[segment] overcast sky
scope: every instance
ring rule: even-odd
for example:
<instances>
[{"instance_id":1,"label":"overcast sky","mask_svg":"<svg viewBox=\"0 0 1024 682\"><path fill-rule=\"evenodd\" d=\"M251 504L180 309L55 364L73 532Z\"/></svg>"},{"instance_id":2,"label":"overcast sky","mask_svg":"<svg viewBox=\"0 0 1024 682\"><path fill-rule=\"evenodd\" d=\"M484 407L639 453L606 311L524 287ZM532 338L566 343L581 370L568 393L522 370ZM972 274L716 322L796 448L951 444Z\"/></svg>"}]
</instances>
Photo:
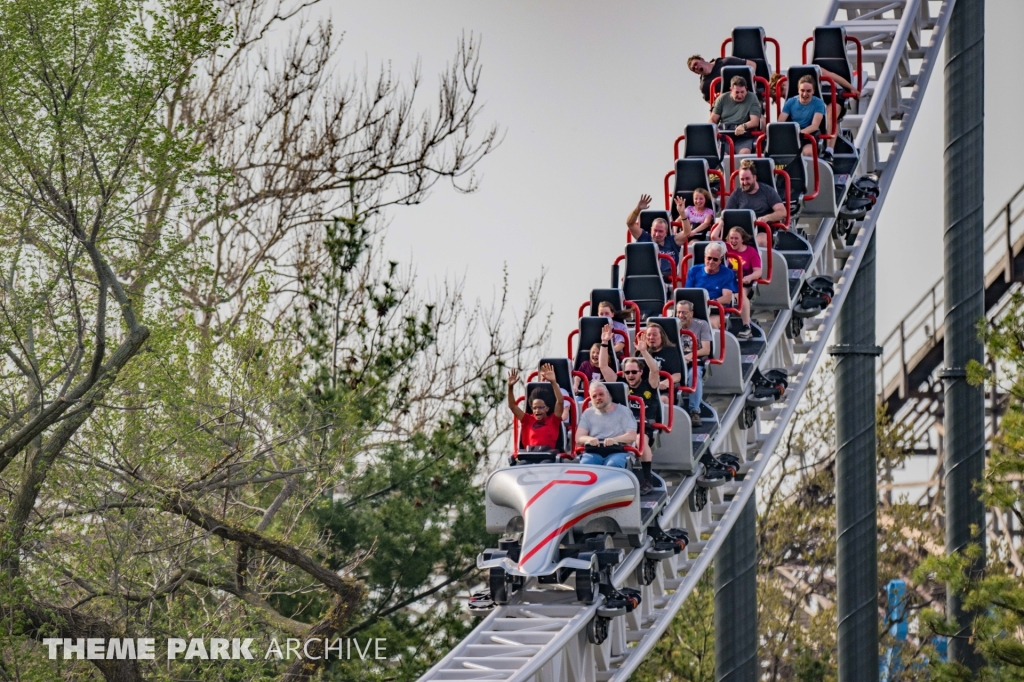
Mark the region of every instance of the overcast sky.
<instances>
[{"instance_id":1,"label":"overcast sky","mask_svg":"<svg viewBox=\"0 0 1024 682\"><path fill-rule=\"evenodd\" d=\"M480 164L481 187L474 195L461 195L446 187L436 189L424 205L394 210L385 248L393 259L413 263L424 284L448 276L464 276L470 293L488 300L501 282L501 265L506 262L512 274L513 301L525 300L527 284L547 269L545 297L554 313L552 350L560 348L591 288L609 286L610 264L624 243L624 218L643 191L660 198L663 175L672 168L672 142L686 123L707 121L708 110L684 61L692 53L714 56L734 25L760 25L781 42L783 66L800 63L800 44L823 19L829 3L822 0L725 0L721 2L500 2L485 0L416 1L412 0L328 0L327 9L345 36L340 55L343 62L374 67L389 60L396 73L407 75L419 58L428 94L464 30L482 36L484 124L495 121L507 132L503 145ZM941 66L934 74L879 223L879 342L942 272L943 82ZM1019 60L1009 51L1024 24L1024 1L988 0L986 22L986 98L1002 116L989 117L985 155L986 222L1024 181L1024 167L996 142L1007 139L996 126L1024 108L1024 95L1018 83Z\"/></svg>"}]
</instances>

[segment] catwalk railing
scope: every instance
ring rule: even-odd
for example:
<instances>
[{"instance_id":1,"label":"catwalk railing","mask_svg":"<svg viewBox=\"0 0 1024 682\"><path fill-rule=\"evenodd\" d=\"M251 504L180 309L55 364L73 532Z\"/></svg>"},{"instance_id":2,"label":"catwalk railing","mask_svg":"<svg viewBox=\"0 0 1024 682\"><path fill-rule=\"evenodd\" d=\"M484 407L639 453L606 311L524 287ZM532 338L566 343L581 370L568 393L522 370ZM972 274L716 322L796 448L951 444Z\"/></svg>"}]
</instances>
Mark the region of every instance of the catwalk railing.
<instances>
[{"instance_id":1,"label":"catwalk railing","mask_svg":"<svg viewBox=\"0 0 1024 682\"><path fill-rule=\"evenodd\" d=\"M921 298L884 340L882 360L877 371L877 384L880 402L888 404L889 415L894 416L942 362L943 318L944 291L941 277ZM1024 187L1023 185L988 223L985 228L986 311L996 305L1009 286L1024 279L1024 269L1018 261L1024 249Z\"/></svg>"}]
</instances>

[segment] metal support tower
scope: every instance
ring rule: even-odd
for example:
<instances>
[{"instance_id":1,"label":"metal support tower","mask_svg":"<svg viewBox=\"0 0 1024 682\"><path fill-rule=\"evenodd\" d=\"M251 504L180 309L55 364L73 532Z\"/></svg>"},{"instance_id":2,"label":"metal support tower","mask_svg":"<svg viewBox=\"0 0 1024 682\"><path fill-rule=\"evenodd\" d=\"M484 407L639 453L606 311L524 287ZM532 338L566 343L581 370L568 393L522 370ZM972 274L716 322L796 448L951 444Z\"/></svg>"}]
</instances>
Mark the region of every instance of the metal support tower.
<instances>
[{"instance_id":1,"label":"metal support tower","mask_svg":"<svg viewBox=\"0 0 1024 682\"><path fill-rule=\"evenodd\" d=\"M977 323L984 315L983 125L984 121L984 0L957 0L953 10L946 44L945 87L945 193L944 228L945 336L944 355L945 367L940 374L944 381L945 429L946 552L961 552L972 540L970 527L985 528L985 510L975 486L983 477L985 440L983 386L973 387L966 381L966 368L969 360L983 361L983 349L977 333ZM982 661L968 641L970 614L964 612L960 598L950 591L946 613L960 625L960 631L949 644L950 658L978 671ZM984 569L984 554L975 563L972 570L980 572ZM984 551L984 535L979 543Z\"/></svg>"},{"instance_id":2,"label":"metal support tower","mask_svg":"<svg viewBox=\"0 0 1024 682\"><path fill-rule=\"evenodd\" d=\"M872 233L862 263L851 284L848 299L841 311L837 325L838 344L829 348L830 354L836 357L836 461L838 672L840 682L870 682L878 680L877 529L877 469L874 364L882 349L875 345L876 278L875 273L875 238Z\"/></svg>"},{"instance_id":3,"label":"metal support tower","mask_svg":"<svg viewBox=\"0 0 1024 682\"><path fill-rule=\"evenodd\" d=\"M714 561L715 591L714 625L715 629L715 682L755 682L757 678L757 593L756 571L757 549L756 522L756 501L753 493L748 499Z\"/></svg>"}]
</instances>

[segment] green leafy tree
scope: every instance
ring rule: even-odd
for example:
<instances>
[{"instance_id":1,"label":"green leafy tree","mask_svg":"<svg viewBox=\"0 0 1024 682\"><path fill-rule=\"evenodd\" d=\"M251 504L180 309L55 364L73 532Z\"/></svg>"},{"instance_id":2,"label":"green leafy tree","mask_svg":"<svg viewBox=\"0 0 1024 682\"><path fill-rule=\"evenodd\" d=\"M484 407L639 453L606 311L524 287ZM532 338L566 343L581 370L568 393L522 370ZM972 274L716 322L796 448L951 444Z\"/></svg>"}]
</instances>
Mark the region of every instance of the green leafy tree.
<instances>
[{"instance_id":1,"label":"green leafy tree","mask_svg":"<svg viewBox=\"0 0 1024 682\"><path fill-rule=\"evenodd\" d=\"M682 613L673 620L666 632L632 678L638 682L711 682L715 681L714 596L714 581L710 569L700 580L687 600Z\"/></svg>"},{"instance_id":2,"label":"green leafy tree","mask_svg":"<svg viewBox=\"0 0 1024 682\"><path fill-rule=\"evenodd\" d=\"M976 675L957 663L934 663L936 680L1024 680L1024 567L1013 537L1008 533L1002 537L984 534L985 529L975 529L977 544L970 545L963 555L932 557L922 565L919 575L945 583L964 597L965 608L975 615L971 625L973 645L985 658L986 666ZM1006 397L1005 409L987 463L982 495L997 528L1009 529L1014 518L1018 524L1024 523L1024 492L1020 486L1024 476L1024 358L1024 293L1014 292L998 317L979 325L989 360L999 369L996 376L974 361L968 368L968 381L977 386L991 381ZM957 629L937 609L925 614L926 626L935 634L952 635ZM970 571L970 560L979 554L981 542L988 542L988 561L985 575L979 578Z\"/></svg>"},{"instance_id":3,"label":"green leafy tree","mask_svg":"<svg viewBox=\"0 0 1024 682\"><path fill-rule=\"evenodd\" d=\"M110 636L118 630L111 620L59 600L59 588L53 579L35 580L49 568L40 565L33 550L40 541L35 526L67 448L137 358L151 333L142 296L133 296L124 284L140 266L134 246L145 231L146 220L139 216L140 201L162 186L174 197L190 182L200 151L191 141L181 139L159 114L187 83L189 66L213 53L226 35L212 4L201 0L173 0L158 4L97 0L93 2L24 0L6 3L0 11L0 69L0 285L3 408L0 417L0 469L5 494L0 509L0 597L7 635L44 632L65 637ZM134 662L113 660L95 665L104 676L130 680L137 672ZM14 676L32 673L31 658L20 657ZM154 245L158 257L170 246L166 241ZM167 187L171 177L181 180L176 188Z\"/></svg>"},{"instance_id":4,"label":"green leafy tree","mask_svg":"<svg viewBox=\"0 0 1024 682\"><path fill-rule=\"evenodd\" d=\"M315 279L308 279L302 295L311 303L297 323L302 346L307 352L310 403L335 428L322 430L325 450L331 440L355 438L360 453L344 459L344 482L309 508L315 524L325 529L328 564L352 571L368 589L368 597L344 636L386 638L392 662L336 662L330 672L339 679L414 678L467 632L464 599L471 585L480 581L475 568L476 555L488 543L479 478L493 462L490 455L507 430L502 371L508 361L539 350L540 330L528 327L501 334L506 298L489 312L464 310L460 297L423 304L408 285L396 280L394 262L383 266L384 277L370 285L366 272L350 265L359 261L365 235L361 225L334 221L326 233L331 265ZM535 289L523 319L529 324L537 318L538 297ZM488 340L483 353L475 351L479 337Z\"/></svg>"},{"instance_id":5,"label":"green leafy tree","mask_svg":"<svg viewBox=\"0 0 1024 682\"><path fill-rule=\"evenodd\" d=\"M478 43L464 39L440 83L438 107L418 105L419 74L408 87L389 73L342 82L329 76L338 40L329 23L303 24L283 52L266 50L265 35L302 18L303 7L252 0L224 5L185 0L146 3L19 0L0 8L4 74L0 78L0 350L0 626L0 677L10 679L302 679L318 672L304 661L50 661L38 641L45 637L252 637L261 651L277 636L309 640L353 632L385 632L409 671L464 625L452 605L480 536L479 500L470 492L508 421L494 409L501 366L531 352L536 334L536 291L518 329L507 328L505 296L492 315L465 303L460 287L451 284L428 301L416 297L413 279L376 255L386 208L419 203L441 178L473 190L472 168L497 144L496 128L477 133Z\"/></svg>"},{"instance_id":6,"label":"green leafy tree","mask_svg":"<svg viewBox=\"0 0 1024 682\"><path fill-rule=\"evenodd\" d=\"M827 682L836 680L835 507L834 407L828 367L814 380L765 473L758 491L758 602L759 658L763 680L798 680L802 682ZM885 585L894 577L909 581L909 611L912 617L940 597L932 580L913 581L914 569L942 543L942 528L931 511L908 500L881 495L879 507L879 605L886 604ZM638 671L637 679L656 681L713 679L713 594L709 590L686 605L670 626L670 633ZM908 435L901 426L889 423L880 409L878 421L878 480L883 486L892 467L898 467L908 453ZM927 678L928 670L920 664L928 654L927 643L913 640L901 652L903 671L897 679L907 681ZM882 622L880 650L892 645L887 623ZM711 644L703 649L692 644L706 640Z\"/></svg>"}]
</instances>

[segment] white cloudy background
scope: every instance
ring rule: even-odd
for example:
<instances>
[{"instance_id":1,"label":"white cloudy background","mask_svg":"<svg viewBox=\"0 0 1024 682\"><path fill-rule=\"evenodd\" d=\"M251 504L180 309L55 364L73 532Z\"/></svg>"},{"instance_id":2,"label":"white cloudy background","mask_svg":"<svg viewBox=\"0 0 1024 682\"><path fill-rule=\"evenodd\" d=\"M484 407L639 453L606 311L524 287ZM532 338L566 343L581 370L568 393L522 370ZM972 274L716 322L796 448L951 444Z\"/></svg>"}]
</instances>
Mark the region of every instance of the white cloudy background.
<instances>
[{"instance_id":1,"label":"white cloudy background","mask_svg":"<svg viewBox=\"0 0 1024 682\"><path fill-rule=\"evenodd\" d=\"M325 10L346 35L339 55L343 63L374 70L388 60L397 74L408 75L419 58L428 95L464 30L482 37L482 125L496 120L506 132L503 145L480 165L481 187L474 195L460 195L447 186L436 189L424 205L393 210L385 248L392 258L413 263L424 285L447 276L464 277L470 294L489 300L501 281L502 262L510 267L514 301L524 300L527 284L547 269L545 296L554 313L552 350L560 349L566 333L575 326L576 308L593 287L609 285L609 266L624 242L624 218L642 191L660 197L663 174L672 167L672 143L687 122L707 120L708 111L684 62L691 53L714 56L734 25L760 25L781 42L783 66L799 63L801 42L825 16L827 0L723 0L719 2L498 2L491 0L452 0L429 2L409 0L328 0ZM879 339L886 334L942 273L943 83L941 67L934 75L879 225ZM1024 21L1024 1L990 0L987 4L986 109L991 112L986 125L986 221L1024 181L1024 167L1003 142L1020 138L1008 127L1024 101L1013 49Z\"/></svg>"}]
</instances>

